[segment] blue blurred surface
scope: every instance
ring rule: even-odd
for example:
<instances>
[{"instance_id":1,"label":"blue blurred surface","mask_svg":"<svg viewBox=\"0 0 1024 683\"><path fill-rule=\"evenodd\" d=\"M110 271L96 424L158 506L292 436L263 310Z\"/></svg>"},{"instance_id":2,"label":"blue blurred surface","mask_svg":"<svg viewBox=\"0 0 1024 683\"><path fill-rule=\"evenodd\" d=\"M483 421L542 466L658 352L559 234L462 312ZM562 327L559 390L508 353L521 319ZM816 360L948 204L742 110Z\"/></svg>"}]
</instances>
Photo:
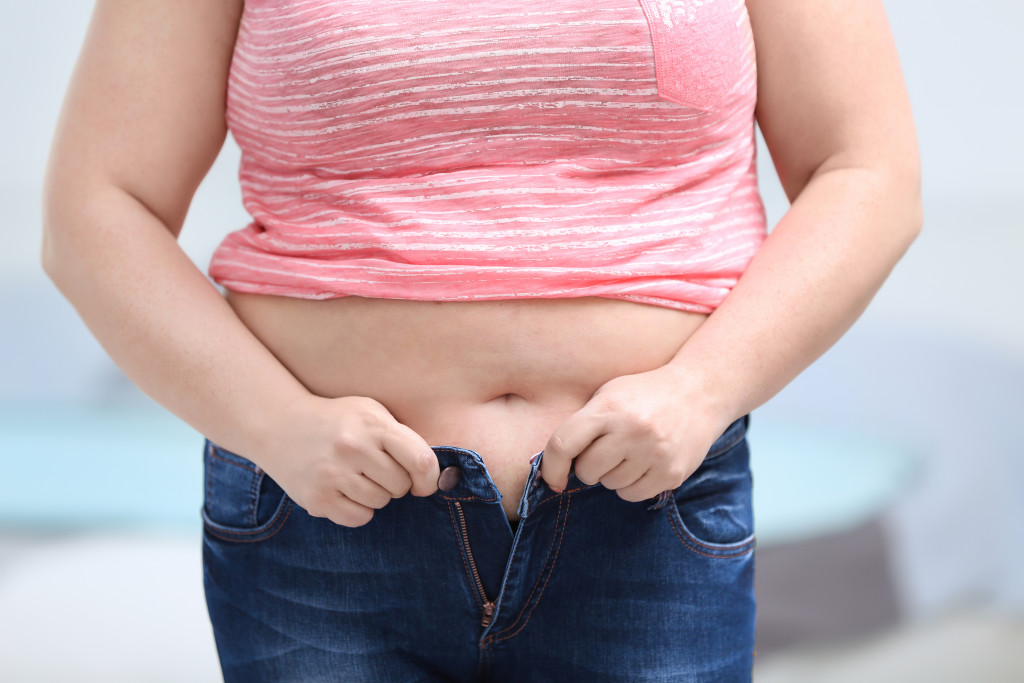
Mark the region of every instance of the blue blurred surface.
<instances>
[{"instance_id":1,"label":"blue blurred surface","mask_svg":"<svg viewBox=\"0 0 1024 683\"><path fill-rule=\"evenodd\" d=\"M143 402L131 407L105 407L71 403L0 405L0 525L28 528L68 529L98 527L198 527L202 490L202 436L166 410ZM769 418L761 420L756 414L751 418L750 439L752 446L758 536L761 544L810 538L851 528L875 516L905 488L916 463L908 448L847 429L795 424Z\"/></svg>"},{"instance_id":2,"label":"blue blurred surface","mask_svg":"<svg viewBox=\"0 0 1024 683\"><path fill-rule=\"evenodd\" d=\"M131 527L198 526L202 492L202 436L167 411L144 407L114 409L57 403L43 406L3 406L0 424L0 500L0 525L22 528L71 529L97 527Z\"/></svg>"}]
</instances>

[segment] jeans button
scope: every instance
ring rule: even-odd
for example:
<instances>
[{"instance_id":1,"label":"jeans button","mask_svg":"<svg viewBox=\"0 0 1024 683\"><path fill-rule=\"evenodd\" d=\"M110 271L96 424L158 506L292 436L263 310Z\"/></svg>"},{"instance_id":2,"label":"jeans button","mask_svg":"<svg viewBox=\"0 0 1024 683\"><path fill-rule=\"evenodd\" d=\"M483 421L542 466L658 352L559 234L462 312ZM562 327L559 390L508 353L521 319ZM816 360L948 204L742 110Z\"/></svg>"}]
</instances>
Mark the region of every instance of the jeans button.
<instances>
[{"instance_id":1,"label":"jeans button","mask_svg":"<svg viewBox=\"0 0 1024 683\"><path fill-rule=\"evenodd\" d=\"M461 480L461 470L455 466L449 466L442 470L438 479L438 487L440 490L447 491L451 490Z\"/></svg>"}]
</instances>

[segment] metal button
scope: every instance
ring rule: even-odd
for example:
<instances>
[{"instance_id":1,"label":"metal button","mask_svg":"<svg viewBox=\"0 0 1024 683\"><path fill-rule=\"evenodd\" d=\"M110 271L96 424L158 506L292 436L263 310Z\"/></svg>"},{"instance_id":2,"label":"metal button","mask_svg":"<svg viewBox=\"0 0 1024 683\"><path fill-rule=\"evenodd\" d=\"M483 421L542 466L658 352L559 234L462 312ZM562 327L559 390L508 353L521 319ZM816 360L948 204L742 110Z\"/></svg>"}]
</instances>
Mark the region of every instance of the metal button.
<instances>
[{"instance_id":1,"label":"metal button","mask_svg":"<svg viewBox=\"0 0 1024 683\"><path fill-rule=\"evenodd\" d=\"M442 470L438 479L438 487L440 490L447 491L451 490L461 480L461 470L456 466L449 466Z\"/></svg>"}]
</instances>

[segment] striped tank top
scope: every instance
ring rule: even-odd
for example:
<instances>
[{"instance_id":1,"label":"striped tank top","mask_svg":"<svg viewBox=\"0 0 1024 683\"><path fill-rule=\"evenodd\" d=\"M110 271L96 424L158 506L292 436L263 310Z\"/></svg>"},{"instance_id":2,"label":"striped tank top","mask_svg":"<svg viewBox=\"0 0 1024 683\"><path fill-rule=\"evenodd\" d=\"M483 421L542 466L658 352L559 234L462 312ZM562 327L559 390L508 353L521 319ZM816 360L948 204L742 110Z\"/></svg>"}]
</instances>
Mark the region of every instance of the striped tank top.
<instances>
[{"instance_id":1,"label":"striped tank top","mask_svg":"<svg viewBox=\"0 0 1024 683\"><path fill-rule=\"evenodd\" d=\"M354 296L432 301L456 301L597 296L710 314L726 297L766 237L766 219L756 179L754 118L756 70L753 36L744 0L292 0L246 0L229 75L225 118L242 154L239 174L244 205L253 221L226 235L210 258L210 279L234 291L314 299Z\"/></svg>"}]
</instances>

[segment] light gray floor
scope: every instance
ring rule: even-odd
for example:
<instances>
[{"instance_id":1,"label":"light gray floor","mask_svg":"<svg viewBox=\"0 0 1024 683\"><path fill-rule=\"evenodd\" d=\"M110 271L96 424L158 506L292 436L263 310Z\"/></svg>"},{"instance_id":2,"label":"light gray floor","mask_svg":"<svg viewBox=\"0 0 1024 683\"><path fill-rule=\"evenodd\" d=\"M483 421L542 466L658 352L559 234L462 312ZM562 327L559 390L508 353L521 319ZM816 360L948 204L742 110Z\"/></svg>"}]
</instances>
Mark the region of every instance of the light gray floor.
<instances>
[{"instance_id":1,"label":"light gray floor","mask_svg":"<svg viewBox=\"0 0 1024 683\"><path fill-rule=\"evenodd\" d=\"M809 650L799 650L763 659L755 666L755 682L762 683L1019 683L1024 680L1024 621L973 609L962 609L940 618L912 624L859 641Z\"/></svg>"},{"instance_id":2,"label":"light gray floor","mask_svg":"<svg viewBox=\"0 0 1024 683\"><path fill-rule=\"evenodd\" d=\"M37 535L0 533L0 679L6 683L177 683L214 683L220 679L215 650L202 596L198 538L190 534L112 533ZM961 608L932 619L912 623L860 640L759 658L755 670L756 683L1020 683L1024 677L1024 621L977 608Z\"/></svg>"}]
</instances>

